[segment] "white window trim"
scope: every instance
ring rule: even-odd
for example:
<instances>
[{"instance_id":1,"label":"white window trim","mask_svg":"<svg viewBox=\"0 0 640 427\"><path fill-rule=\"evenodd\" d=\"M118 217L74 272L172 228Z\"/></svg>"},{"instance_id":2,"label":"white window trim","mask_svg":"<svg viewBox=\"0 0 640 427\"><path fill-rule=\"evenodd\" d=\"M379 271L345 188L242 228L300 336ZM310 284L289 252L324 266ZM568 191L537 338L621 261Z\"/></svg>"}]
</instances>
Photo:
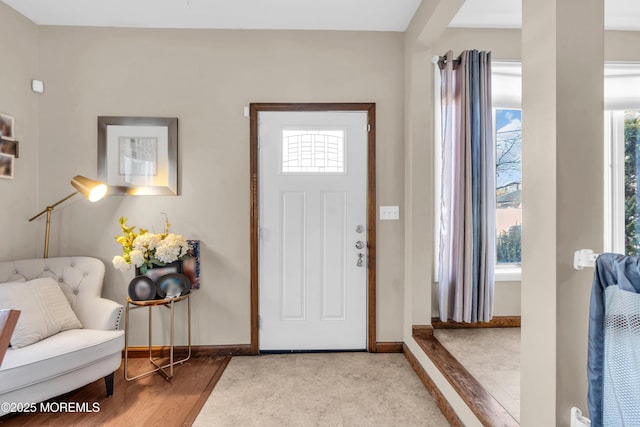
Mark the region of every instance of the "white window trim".
<instances>
[{"instance_id":1,"label":"white window trim","mask_svg":"<svg viewBox=\"0 0 640 427\"><path fill-rule=\"evenodd\" d=\"M605 76L604 83L605 87L604 144L605 148L604 153L604 193L605 197L604 202L604 251L625 254L625 224L624 189L624 111L631 110L640 110L640 63L634 62L606 62L604 72Z\"/></svg>"},{"instance_id":2,"label":"white window trim","mask_svg":"<svg viewBox=\"0 0 640 427\"><path fill-rule=\"evenodd\" d=\"M438 64L434 64L434 137L434 227L435 233L434 246L433 279L434 283L438 283L440 241L440 214L441 196L440 198L441 184L442 155L441 148L441 101L440 96L436 96L440 93L441 82ZM521 264L496 264L495 271L495 282L521 282ZM496 109L521 109L521 96L504 100L499 100L497 104L492 105L493 122L495 123L495 113ZM521 66L519 62L507 61L509 62L492 62L492 67L501 66L509 68L517 68Z\"/></svg>"},{"instance_id":3,"label":"white window trim","mask_svg":"<svg viewBox=\"0 0 640 427\"><path fill-rule=\"evenodd\" d=\"M433 136L434 146L434 178L434 188L433 192L434 198L434 237L433 282L438 284L439 280L440 245L441 203L441 181L442 159L441 140L442 136L441 115L441 96L438 95L441 93L441 78L438 64L434 62L434 79L433 77L434 86L433 90L434 96L434 119L433 126L434 132Z\"/></svg>"},{"instance_id":4,"label":"white window trim","mask_svg":"<svg viewBox=\"0 0 640 427\"><path fill-rule=\"evenodd\" d=\"M605 112L605 121L604 125L605 133L605 175L604 179L605 185L605 194L604 213L605 223L604 248L606 252L625 253L625 219L624 194L624 111L633 110L640 108L628 108L624 110L609 110Z\"/></svg>"}]
</instances>

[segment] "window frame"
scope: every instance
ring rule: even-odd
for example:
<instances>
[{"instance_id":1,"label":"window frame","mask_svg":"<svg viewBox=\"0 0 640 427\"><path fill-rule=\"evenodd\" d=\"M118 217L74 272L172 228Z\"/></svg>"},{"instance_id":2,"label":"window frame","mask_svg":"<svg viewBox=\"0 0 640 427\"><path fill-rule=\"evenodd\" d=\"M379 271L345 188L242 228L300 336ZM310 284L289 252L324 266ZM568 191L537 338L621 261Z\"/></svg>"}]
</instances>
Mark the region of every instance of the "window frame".
<instances>
[{"instance_id":1,"label":"window frame","mask_svg":"<svg viewBox=\"0 0 640 427\"><path fill-rule=\"evenodd\" d=\"M625 254L625 215L624 182L625 176L624 143L624 112L630 110L640 110L640 108L624 108L626 109L605 110L604 119L605 160L604 194L605 198L604 209L604 251Z\"/></svg>"},{"instance_id":2,"label":"window frame","mask_svg":"<svg viewBox=\"0 0 640 427\"><path fill-rule=\"evenodd\" d=\"M348 135L346 127L329 127L315 126L312 128L301 126L289 126L287 127L283 127L280 131L280 140L278 153L279 157L279 174L289 176L344 176L348 174L348 158L347 154L348 142ZM296 132L294 131L331 132L342 132L342 171L337 172L335 171L285 171L284 167L284 133L288 131Z\"/></svg>"},{"instance_id":3,"label":"window frame","mask_svg":"<svg viewBox=\"0 0 640 427\"><path fill-rule=\"evenodd\" d=\"M624 125L624 112L631 110L640 111L640 62L613 62L607 61L604 65L604 128L604 228L603 243L605 252L625 253L625 211L624 182L625 178Z\"/></svg>"}]
</instances>

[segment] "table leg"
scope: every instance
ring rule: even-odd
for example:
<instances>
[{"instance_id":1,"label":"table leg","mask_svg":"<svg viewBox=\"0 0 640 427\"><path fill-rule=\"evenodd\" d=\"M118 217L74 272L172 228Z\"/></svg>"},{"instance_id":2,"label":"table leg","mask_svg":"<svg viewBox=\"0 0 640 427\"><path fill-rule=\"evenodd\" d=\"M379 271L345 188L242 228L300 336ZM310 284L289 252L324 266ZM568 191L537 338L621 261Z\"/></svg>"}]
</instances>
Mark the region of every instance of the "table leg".
<instances>
[{"instance_id":1,"label":"table leg","mask_svg":"<svg viewBox=\"0 0 640 427\"><path fill-rule=\"evenodd\" d=\"M125 310L125 341L124 364L124 374L125 380L129 380L128 375L128 347L129 325L129 303L127 302Z\"/></svg>"}]
</instances>

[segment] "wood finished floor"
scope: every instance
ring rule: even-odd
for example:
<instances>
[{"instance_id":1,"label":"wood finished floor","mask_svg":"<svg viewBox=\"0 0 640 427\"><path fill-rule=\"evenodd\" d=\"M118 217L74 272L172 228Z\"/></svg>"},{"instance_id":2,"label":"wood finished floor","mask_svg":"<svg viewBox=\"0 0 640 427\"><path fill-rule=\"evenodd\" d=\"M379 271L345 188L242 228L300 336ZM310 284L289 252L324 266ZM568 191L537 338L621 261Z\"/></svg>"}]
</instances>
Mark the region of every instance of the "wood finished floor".
<instances>
[{"instance_id":1,"label":"wood finished floor","mask_svg":"<svg viewBox=\"0 0 640 427\"><path fill-rule=\"evenodd\" d=\"M123 366L116 372L113 398L105 397L104 379L52 400L62 402L100 402L100 413L42 413L11 415L0 418L1 427L18 426L161 426L190 426L196 418L230 360L230 357L196 357L174 368L174 376L169 382L157 374L131 382L124 381ZM147 370L149 365L148 358L129 359L129 369L130 375Z\"/></svg>"},{"instance_id":2,"label":"wood finished floor","mask_svg":"<svg viewBox=\"0 0 640 427\"><path fill-rule=\"evenodd\" d=\"M520 419L520 328L507 328L497 329L445 329L435 330L435 336L451 353L519 423Z\"/></svg>"}]
</instances>

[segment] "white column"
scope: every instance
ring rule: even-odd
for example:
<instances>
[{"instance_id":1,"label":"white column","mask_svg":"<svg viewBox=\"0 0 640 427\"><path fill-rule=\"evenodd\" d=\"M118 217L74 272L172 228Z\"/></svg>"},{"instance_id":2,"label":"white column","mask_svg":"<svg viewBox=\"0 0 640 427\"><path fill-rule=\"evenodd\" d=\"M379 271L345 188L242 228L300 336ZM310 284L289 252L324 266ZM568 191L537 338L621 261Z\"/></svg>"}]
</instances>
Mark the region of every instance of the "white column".
<instances>
[{"instance_id":1,"label":"white column","mask_svg":"<svg viewBox=\"0 0 640 427\"><path fill-rule=\"evenodd\" d=\"M569 426L569 407L578 406L586 411L586 376L588 309L593 270L579 272L572 269L572 254L578 248L590 248L601 252L603 244L603 108L604 12L603 0L523 0L522 59L523 65L523 235L522 314L522 371L521 426Z\"/></svg>"},{"instance_id":2,"label":"white column","mask_svg":"<svg viewBox=\"0 0 640 427\"><path fill-rule=\"evenodd\" d=\"M432 311L432 291L434 248L434 239L438 238L434 230L433 205L434 179L433 138L433 107L434 103L432 51L431 47L447 28L449 23L463 4L465 0L423 0L404 35L405 42L405 215L405 267L404 271L405 301L405 341L411 339L412 325L423 325L431 323Z\"/></svg>"}]
</instances>

